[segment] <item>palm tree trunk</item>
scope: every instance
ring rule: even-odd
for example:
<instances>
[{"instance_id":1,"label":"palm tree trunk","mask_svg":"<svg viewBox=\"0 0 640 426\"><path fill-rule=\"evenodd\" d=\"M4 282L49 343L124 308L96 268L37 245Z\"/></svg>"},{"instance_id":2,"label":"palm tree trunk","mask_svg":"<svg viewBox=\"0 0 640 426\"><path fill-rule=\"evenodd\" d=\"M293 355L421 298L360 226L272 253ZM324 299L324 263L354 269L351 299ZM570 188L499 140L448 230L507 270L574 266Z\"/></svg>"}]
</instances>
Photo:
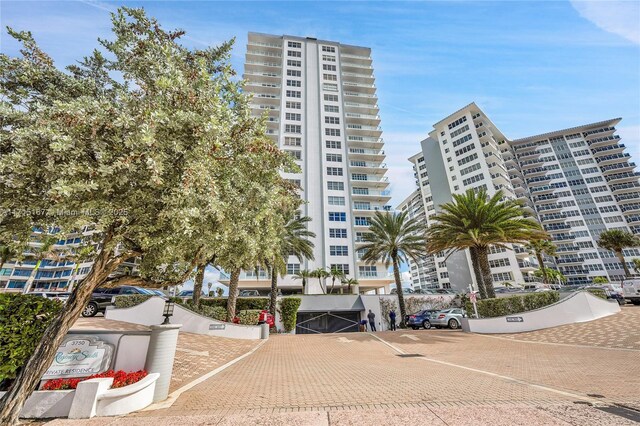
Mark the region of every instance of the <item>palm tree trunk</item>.
<instances>
[{"instance_id":1,"label":"palm tree trunk","mask_svg":"<svg viewBox=\"0 0 640 426\"><path fill-rule=\"evenodd\" d=\"M302 279L302 294L305 294L306 283L306 279L304 276Z\"/></svg>"},{"instance_id":2,"label":"palm tree trunk","mask_svg":"<svg viewBox=\"0 0 640 426\"><path fill-rule=\"evenodd\" d=\"M405 318L406 314L404 298L403 290L400 275L399 266L399 262L397 256L392 256L393 262L393 268L399 305L400 313L401 316L400 327L403 328L405 327Z\"/></svg>"},{"instance_id":3,"label":"palm tree trunk","mask_svg":"<svg viewBox=\"0 0 640 426\"><path fill-rule=\"evenodd\" d=\"M196 274L194 282L194 287L192 299L195 306L199 306L201 296L204 277L206 266L205 264L198 264Z\"/></svg>"},{"instance_id":4,"label":"palm tree trunk","mask_svg":"<svg viewBox=\"0 0 640 426\"><path fill-rule=\"evenodd\" d=\"M278 284L277 286L278 280L278 274L275 268L271 267L271 289L270 300L269 311L271 315L275 316L276 312L277 296Z\"/></svg>"},{"instance_id":5,"label":"palm tree trunk","mask_svg":"<svg viewBox=\"0 0 640 426\"><path fill-rule=\"evenodd\" d=\"M239 278L241 270L240 267L236 269L232 270L230 277L229 286L229 295L227 301L227 322L232 321L235 316L238 285Z\"/></svg>"},{"instance_id":6,"label":"palm tree trunk","mask_svg":"<svg viewBox=\"0 0 640 426\"><path fill-rule=\"evenodd\" d=\"M548 278L546 269L544 265L544 261L542 253L535 251L535 255L538 261L542 274L543 278L543 282L544 284L548 284Z\"/></svg>"},{"instance_id":7,"label":"palm tree trunk","mask_svg":"<svg viewBox=\"0 0 640 426\"><path fill-rule=\"evenodd\" d=\"M13 385L9 390L0 400L0 425L14 425L18 423L19 414L26 400L36 388L41 378L49 367L60 345L68 332L90 300L93 290L106 282L110 276L125 259L135 254L121 254L116 257L114 251L105 249L96 257L90 273L76 288L62 309L56 316L45 331L36 348L24 367L20 370ZM109 247L105 243L103 247Z\"/></svg>"},{"instance_id":8,"label":"palm tree trunk","mask_svg":"<svg viewBox=\"0 0 640 426\"><path fill-rule=\"evenodd\" d=\"M495 298L495 291L493 285L493 281L490 267L488 259L488 248L481 246L476 248L478 257L478 261L482 275L484 287L488 298Z\"/></svg>"},{"instance_id":9,"label":"palm tree trunk","mask_svg":"<svg viewBox=\"0 0 640 426\"><path fill-rule=\"evenodd\" d=\"M477 249L474 247L470 247L469 249L472 262L472 266L476 280L481 299L487 299L487 294L482 275L478 257Z\"/></svg>"},{"instance_id":10,"label":"palm tree trunk","mask_svg":"<svg viewBox=\"0 0 640 426\"><path fill-rule=\"evenodd\" d=\"M329 294L333 294L335 283L335 277L332 277L332 283L331 290L330 288Z\"/></svg>"},{"instance_id":11,"label":"palm tree trunk","mask_svg":"<svg viewBox=\"0 0 640 426\"><path fill-rule=\"evenodd\" d=\"M625 278L629 278L631 274L630 273L629 269L624 259L624 255L623 255L622 251L617 251L615 252L616 256L621 263L624 270L625 276Z\"/></svg>"}]
</instances>

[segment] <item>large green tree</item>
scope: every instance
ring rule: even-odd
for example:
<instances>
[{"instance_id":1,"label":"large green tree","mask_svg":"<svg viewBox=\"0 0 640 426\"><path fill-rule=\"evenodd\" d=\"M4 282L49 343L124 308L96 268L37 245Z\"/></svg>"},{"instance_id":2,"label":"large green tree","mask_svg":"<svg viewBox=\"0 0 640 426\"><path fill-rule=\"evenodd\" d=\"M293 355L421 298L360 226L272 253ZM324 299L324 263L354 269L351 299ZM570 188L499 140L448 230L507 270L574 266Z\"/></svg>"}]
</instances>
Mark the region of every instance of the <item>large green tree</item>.
<instances>
[{"instance_id":1,"label":"large green tree","mask_svg":"<svg viewBox=\"0 0 640 426\"><path fill-rule=\"evenodd\" d=\"M261 209L245 208L246 192L239 191L246 182L261 202L281 193L285 183L277 174L289 161L264 134L264 121L251 118L239 85L228 62L232 41L215 48L192 50L178 44L183 31L166 31L140 9L121 8L112 16L113 38L100 41L101 47L75 65L61 71L37 45L29 32L8 31L22 46L21 57L0 56L0 241L26 241L34 226L46 229L55 223L63 234L93 223L98 231L94 243L100 247L88 276L76 286L63 310L54 318L35 351L0 404L0 424L14 424L25 401L47 369L60 343L87 303L95 287L120 284L124 278L114 275L125 259L140 257L140 278L159 284L163 279L175 281L188 278L200 259L210 259L214 253L203 242L205 232L214 232L225 238L249 224L278 226L261 220L272 203ZM257 234L246 240L247 245L264 235ZM222 251L227 244L217 244Z\"/></svg>"},{"instance_id":2,"label":"large green tree","mask_svg":"<svg viewBox=\"0 0 640 426\"><path fill-rule=\"evenodd\" d=\"M546 274L547 269L544 262L544 255L555 256L556 252L556 248L555 244L551 241L547 239L537 239L535 240L531 240L526 246L528 251L536 256L542 276L544 284L548 284L548 278Z\"/></svg>"},{"instance_id":3,"label":"large green tree","mask_svg":"<svg viewBox=\"0 0 640 426\"><path fill-rule=\"evenodd\" d=\"M397 291L401 320L401 326L404 326L406 311L400 273L400 264L409 260L416 262L426 255L425 224L416 218L408 218L406 211L400 213L382 212L376 211L369 227L369 231L365 236L366 244L360 247L363 252L362 260L369 263L383 262L386 268L392 265Z\"/></svg>"},{"instance_id":4,"label":"large green tree","mask_svg":"<svg viewBox=\"0 0 640 426\"><path fill-rule=\"evenodd\" d=\"M512 243L524 244L532 240L545 238L547 234L542 231L537 221L526 217L525 212L517 202L510 200L502 201L503 195L502 191L497 191L491 198L484 189L477 191L470 189L463 194L453 194L453 201L440 206L440 211L432 217L434 223L427 231L428 247L429 253L445 252L448 256L454 252L469 249L476 281L482 298L495 298L492 275L488 259L490 247L506 247L505 244Z\"/></svg>"},{"instance_id":5,"label":"large green tree","mask_svg":"<svg viewBox=\"0 0 640 426\"><path fill-rule=\"evenodd\" d=\"M634 247L640 246L640 239L636 236L626 231L614 229L608 230L601 233L597 242L600 247L613 252L621 264L625 274L625 278L631 277L630 271L628 266L625 261L623 251L624 249Z\"/></svg>"}]
</instances>

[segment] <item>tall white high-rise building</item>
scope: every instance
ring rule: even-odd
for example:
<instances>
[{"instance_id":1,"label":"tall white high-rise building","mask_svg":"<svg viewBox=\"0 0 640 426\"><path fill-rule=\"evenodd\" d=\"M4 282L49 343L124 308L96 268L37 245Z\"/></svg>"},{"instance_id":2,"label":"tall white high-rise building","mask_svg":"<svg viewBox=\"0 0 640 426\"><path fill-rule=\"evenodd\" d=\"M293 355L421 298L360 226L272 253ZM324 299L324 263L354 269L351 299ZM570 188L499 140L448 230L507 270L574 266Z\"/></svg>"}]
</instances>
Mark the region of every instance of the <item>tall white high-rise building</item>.
<instances>
[{"instance_id":1,"label":"tall white high-rise building","mask_svg":"<svg viewBox=\"0 0 640 426\"><path fill-rule=\"evenodd\" d=\"M617 282L622 278L622 267L612 253L598 247L596 242L601 232L608 229L620 229L640 234L640 176L615 134L615 127L620 118L509 141L476 104L472 103L435 124L427 139L421 142L422 151L411 158L428 226L439 205L452 200L452 194L465 192L469 188L485 188L490 195L501 189L506 199L518 199L526 211L540 222L558 248L556 258L546 258L547 266L560 270L571 284L591 283L594 277L601 276ZM513 245L510 250L492 248L489 259L495 284L510 282L521 283L536 280L530 274L538 268L535 258L521 246ZM458 253L445 260L441 253L436 255L435 263L441 287L466 288L474 279L468 253ZM638 248L630 248L624 252L628 262L640 255Z\"/></svg>"},{"instance_id":2,"label":"tall white high-rise building","mask_svg":"<svg viewBox=\"0 0 640 426\"><path fill-rule=\"evenodd\" d=\"M291 277L302 269L339 268L349 277L359 280L360 291L376 290L385 286L391 281L383 264L368 265L360 261L359 249L374 211L390 209L388 185L378 105L370 49L310 38L249 33L244 76L247 82L245 90L253 95L252 108L256 116L268 113L268 132L281 147L293 157L301 168L301 173L287 173L286 178L300 186L300 195L306 202L301 208L301 214L312 218L308 228L316 234L314 260L301 263L295 256L289 257L287 267L288 275L278 283L283 291L301 291L301 282ZM244 271L240 278L240 288L268 289L269 281L264 271ZM324 292L317 279L310 279L305 292L315 294Z\"/></svg>"}]
</instances>

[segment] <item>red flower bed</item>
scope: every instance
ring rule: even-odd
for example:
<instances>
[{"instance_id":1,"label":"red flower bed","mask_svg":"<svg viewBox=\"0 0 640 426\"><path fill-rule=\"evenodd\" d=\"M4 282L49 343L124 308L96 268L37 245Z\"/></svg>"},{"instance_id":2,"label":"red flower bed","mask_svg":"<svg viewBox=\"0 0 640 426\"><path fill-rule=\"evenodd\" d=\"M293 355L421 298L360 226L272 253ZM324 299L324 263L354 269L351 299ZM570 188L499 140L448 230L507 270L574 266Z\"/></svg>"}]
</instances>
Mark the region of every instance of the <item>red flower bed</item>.
<instances>
[{"instance_id":1,"label":"red flower bed","mask_svg":"<svg viewBox=\"0 0 640 426\"><path fill-rule=\"evenodd\" d=\"M117 388L126 386L137 382L143 379L148 374L144 369L136 372L131 372L127 373L122 370L117 371L111 370L106 371L106 372L83 378L61 379L53 379L45 382L42 388L44 390L59 390L76 389L79 382L86 380L97 378L104 378L113 377L114 379L111 388Z\"/></svg>"}]
</instances>

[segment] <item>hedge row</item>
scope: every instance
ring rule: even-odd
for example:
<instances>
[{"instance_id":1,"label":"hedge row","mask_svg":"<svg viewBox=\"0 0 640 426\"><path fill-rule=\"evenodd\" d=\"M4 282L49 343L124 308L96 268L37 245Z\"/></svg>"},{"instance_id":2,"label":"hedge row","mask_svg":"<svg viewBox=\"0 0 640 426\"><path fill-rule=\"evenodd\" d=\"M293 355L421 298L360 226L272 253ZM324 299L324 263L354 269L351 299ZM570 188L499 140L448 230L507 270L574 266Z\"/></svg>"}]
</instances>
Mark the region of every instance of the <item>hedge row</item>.
<instances>
[{"instance_id":1,"label":"hedge row","mask_svg":"<svg viewBox=\"0 0 640 426\"><path fill-rule=\"evenodd\" d=\"M5 293L0 293L0 390L6 389L10 381L15 378L21 367L23 367L34 351L45 330L62 307L61 302L37 296Z\"/></svg>"},{"instance_id":2,"label":"hedge row","mask_svg":"<svg viewBox=\"0 0 640 426\"><path fill-rule=\"evenodd\" d=\"M133 295L123 295L115 296L114 300L114 304L115 308L129 308L135 306L144 302L154 296L139 294Z\"/></svg>"},{"instance_id":3,"label":"hedge row","mask_svg":"<svg viewBox=\"0 0 640 426\"><path fill-rule=\"evenodd\" d=\"M285 332L291 332L295 327L297 320L297 312L301 303L301 299L297 298L284 298L280 300L280 307L279 311L284 328Z\"/></svg>"},{"instance_id":4,"label":"hedge row","mask_svg":"<svg viewBox=\"0 0 640 426\"><path fill-rule=\"evenodd\" d=\"M498 317L539 309L559 301L559 293L555 291L546 291L544 292L533 293L502 298L497 298L478 300L477 305L478 314L482 318ZM473 306L468 300L466 303L466 309L468 313L474 313Z\"/></svg>"},{"instance_id":5,"label":"hedge row","mask_svg":"<svg viewBox=\"0 0 640 426\"><path fill-rule=\"evenodd\" d=\"M587 291L595 296L599 297L603 299L607 299L607 295L604 289L597 289L594 288L590 289L586 289Z\"/></svg>"}]
</instances>

